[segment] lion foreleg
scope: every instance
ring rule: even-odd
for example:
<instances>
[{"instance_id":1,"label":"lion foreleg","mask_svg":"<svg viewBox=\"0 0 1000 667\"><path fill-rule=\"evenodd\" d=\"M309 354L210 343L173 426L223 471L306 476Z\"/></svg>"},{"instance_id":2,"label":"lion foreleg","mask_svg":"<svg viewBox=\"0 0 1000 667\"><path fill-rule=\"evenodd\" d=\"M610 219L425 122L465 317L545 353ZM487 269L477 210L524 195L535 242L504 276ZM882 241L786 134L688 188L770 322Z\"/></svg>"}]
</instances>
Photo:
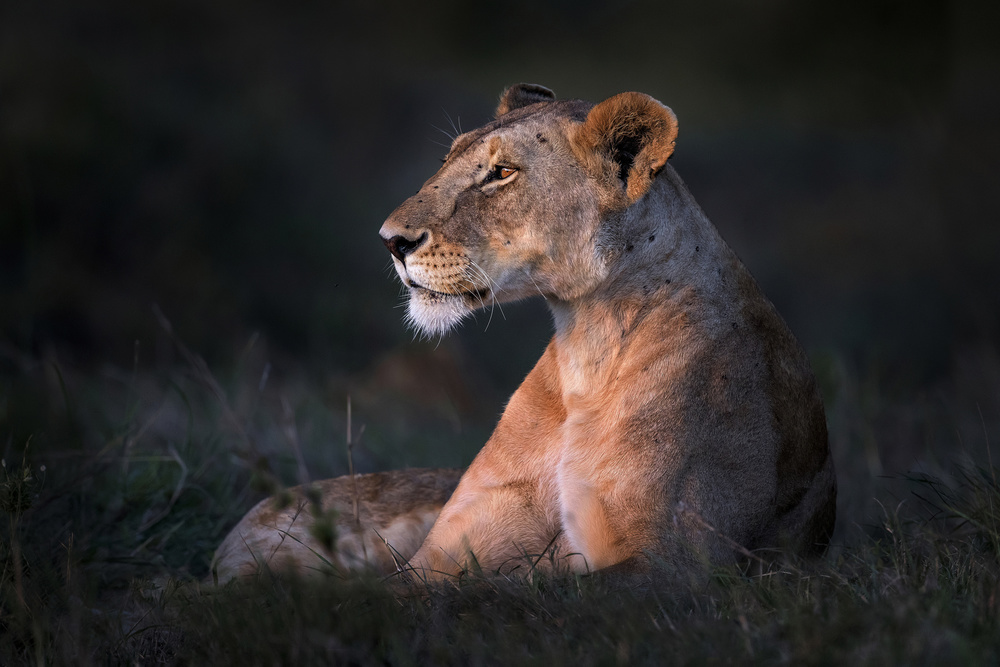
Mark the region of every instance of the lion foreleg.
<instances>
[{"instance_id":1,"label":"lion foreleg","mask_svg":"<svg viewBox=\"0 0 1000 667\"><path fill-rule=\"evenodd\" d=\"M479 570L490 573L533 569L537 566L548 567L553 559L545 558L547 550L553 549L559 532L558 524L550 518L535 484L525 482L457 491L455 496L439 517L421 547L409 562L409 567L418 578L435 581Z\"/></svg>"}]
</instances>

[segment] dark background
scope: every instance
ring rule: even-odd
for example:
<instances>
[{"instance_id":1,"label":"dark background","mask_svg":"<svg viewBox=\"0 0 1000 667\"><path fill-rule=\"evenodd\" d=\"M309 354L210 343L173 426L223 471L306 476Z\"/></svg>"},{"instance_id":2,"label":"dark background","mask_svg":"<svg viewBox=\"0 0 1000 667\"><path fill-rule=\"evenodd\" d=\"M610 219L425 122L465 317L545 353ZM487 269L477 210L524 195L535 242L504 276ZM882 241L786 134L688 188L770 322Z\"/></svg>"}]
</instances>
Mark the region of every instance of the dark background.
<instances>
[{"instance_id":1,"label":"dark background","mask_svg":"<svg viewBox=\"0 0 1000 667\"><path fill-rule=\"evenodd\" d=\"M483 314L445 341L414 346L401 321L399 288L376 232L387 214L436 170L454 123L467 130L488 120L503 87L519 81L542 83L564 97L599 100L625 90L645 91L673 108L681 123L674 164L717 227L749 266L814 358L873 369L899 387L930 386L971 348L995 360L1000 332L1000 195L1000 42L997 38L998 3L972 0L948 2L596 2L584 0L406 3L268 3L240 0L79 2L43 0L0 4L0 370L9 378L26 359L53 358L78 368L110 364L131 369L139 346L141 367L169 366L177 360L152 312L156 303L184 342L216 368L234 364L256 332L277 375L296 367L317 378L378 379L411 355L450 360L456 373L482 387L488 422L540 353L551 326L541 303L505 306L504 313ZM406 391L406 378L384 381Z\"/></svg>"}]
</instances>

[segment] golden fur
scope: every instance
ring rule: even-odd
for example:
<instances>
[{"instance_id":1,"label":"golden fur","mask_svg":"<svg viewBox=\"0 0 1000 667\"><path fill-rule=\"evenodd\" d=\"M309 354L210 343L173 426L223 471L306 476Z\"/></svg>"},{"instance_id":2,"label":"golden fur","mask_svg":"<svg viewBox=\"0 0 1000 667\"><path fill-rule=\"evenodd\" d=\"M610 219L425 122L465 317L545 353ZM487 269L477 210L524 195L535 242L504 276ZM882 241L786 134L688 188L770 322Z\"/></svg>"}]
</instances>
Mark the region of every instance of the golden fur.
<instances>
[{"instance_id":1,"label":"golden fur","mask_svg":"<svg viewBox=\"0 0 1000 667\"><path fill-rule=\"evenodd\" d=\"M380 233L410 294L408 318L426 335L441 335L478 307L542 294L554 315L556 333L539 361L510 400L495 431L463 476L408 564L428 579L458 574L476 564L487 571L517 569L529 557L544 567L640 571L655 560L680 569L698 564L731 562L744 550L777 546L798 554L825 549L834 521L836 484L821 400L805 353L743 265L718 234L667 161L674 149L678 124L671 110L645 94L623 93L596 105L580 101L558 101L542 86L519 85L504 92L495 121L457 138L439 172L389 217ZM421 499L409 497L382 508L387 517L409 516ZM265 543L259 506L240 524ZM414 473L398 472L392 480L403 484ZM330 482L342 495L348 479ZM384 572L388 564L368 559Z\"/></svg>"}]
</instances>

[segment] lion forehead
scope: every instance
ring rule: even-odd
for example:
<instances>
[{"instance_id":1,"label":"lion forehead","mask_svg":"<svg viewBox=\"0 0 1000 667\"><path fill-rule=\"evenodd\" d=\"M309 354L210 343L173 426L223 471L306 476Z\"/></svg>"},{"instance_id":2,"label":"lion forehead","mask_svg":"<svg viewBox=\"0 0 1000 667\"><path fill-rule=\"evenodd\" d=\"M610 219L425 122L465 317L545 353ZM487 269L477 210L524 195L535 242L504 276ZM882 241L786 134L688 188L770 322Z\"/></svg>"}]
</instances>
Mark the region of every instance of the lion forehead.
<instances>
[{"instance_id":1,"label":"lion forehead","mask_svg":"<svg viewBox=\"0 0 1000 667\"><path fill-rule=\"evenodd\" d=\"M577 100L566 100L535 104L511 111L497 119L469 132L462 134L455 138L445 159L445 164L465 153L470 148L481 144L487 137L506 131L507 136L517 136L509 130L528 130L534 127L567 127L584 122L593 103Z\"/></svg>"}]
</instances>

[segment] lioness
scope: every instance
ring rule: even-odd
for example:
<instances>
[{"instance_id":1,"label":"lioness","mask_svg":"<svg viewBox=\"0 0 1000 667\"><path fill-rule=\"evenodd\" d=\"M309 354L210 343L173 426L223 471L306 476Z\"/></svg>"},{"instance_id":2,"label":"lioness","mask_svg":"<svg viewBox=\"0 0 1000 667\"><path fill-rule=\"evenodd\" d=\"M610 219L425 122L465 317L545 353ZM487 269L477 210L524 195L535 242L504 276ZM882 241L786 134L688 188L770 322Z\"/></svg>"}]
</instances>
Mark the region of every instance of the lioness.
<instances>
[{"instance_id":1,"label":"lioness","mask_svg":"<svg viewBox=\"0 0 1000 667\"><path fill-rule=\"evenodd\" d=\"M456 471L397 471L361 481L394 491L391 495L352 492L350 477L324 482L324 503L342 509L335 561L346 567L363 562L387 572L407 564L428 580L459 574L475 565L486 571L515 569L528 557L534 565L584 572L613 567L615 571L641 571L658 561L672 567L731 562L747 550L777 546L794 553L820 553L831 535L835 514L836 482L821 399L805 353L744 266L717 233L668 161L674 150L678 122L671 110L644 93L622 93L600 103L560 101L544 86L521 84L504 91L494 121L455 139L441 169L387 219L379 233L409 294L408 320L426 335L441 336L476 308L541 294L553 313L556 331L543 355L510 400L494 432L448 498ZM265 502L250 512L220 547L214 568L222 579L250 570L271 554L302 569L318 562L319 545L307 532L309 514L292 521L296 506L278 512ZM351 512L351 497L362 509Z\"/></svg>"}]
</instances>

